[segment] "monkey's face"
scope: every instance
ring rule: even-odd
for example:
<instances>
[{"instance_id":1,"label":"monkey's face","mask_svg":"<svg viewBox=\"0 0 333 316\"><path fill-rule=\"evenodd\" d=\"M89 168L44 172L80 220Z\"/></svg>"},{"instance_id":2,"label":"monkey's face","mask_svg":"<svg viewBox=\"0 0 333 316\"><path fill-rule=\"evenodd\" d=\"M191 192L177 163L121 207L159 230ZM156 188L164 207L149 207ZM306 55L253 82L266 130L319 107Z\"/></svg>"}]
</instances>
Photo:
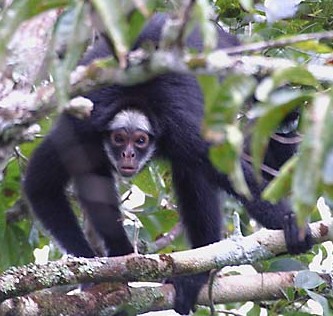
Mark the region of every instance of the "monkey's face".
<instances>
[{"instance_id":1,"label":"monkey's face","mask_svg":"<svg viewBox=\"0 0 333 316\"><path fill-rule=\"evenodd\" d=\"M135 175L143 168L145 164L152 156L154 149L154 142L151 136L146 132L138 129L134 130L128 130L124 128L114 130L110 131L109 138L104 142L107 154L114 167L119 174L124 177L130 177Z\"/></svg>"},{"instance_id":2,"label":"monkey's face","mask_svg":"<svg viewBox=\"0 0 333 316\"><path fill-rule=\"evenodd\" d=\"M116 171L123 177L130 177L135 175L143 168L145 164L152 156L155 150L155 143L153 130L147 117L142 113L138 111L129 109L119 112L110 122L107 127L104 140L104 146L109 159Z\"/></svg>"}]
</instances>

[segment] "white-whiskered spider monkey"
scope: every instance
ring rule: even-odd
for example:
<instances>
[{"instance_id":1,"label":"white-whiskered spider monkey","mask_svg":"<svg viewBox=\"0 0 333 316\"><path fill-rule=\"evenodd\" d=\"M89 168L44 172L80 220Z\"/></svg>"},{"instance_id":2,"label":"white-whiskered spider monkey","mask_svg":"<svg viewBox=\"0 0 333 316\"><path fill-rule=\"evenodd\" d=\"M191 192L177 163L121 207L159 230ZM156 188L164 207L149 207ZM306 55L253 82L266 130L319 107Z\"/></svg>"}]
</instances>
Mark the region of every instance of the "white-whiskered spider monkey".
<instances>
[{"instance_id":1,"label":"white-whiskered spider monkey","mask_svg":"<svg viewBox=\"0 0 333 316\"><path fill-rule=\"evenodd\" d=\"M258 184L253 175L251 166L246 161L242 162L244 173L253 197L250 201L235 192L226 175L217 172L208 158L209 144L201 137L201 128L204 106L203 96L195 76L175 73L169 73L157 77L145 83L129 86L114 85L98 89L86 95L95 105L90 118L79 119L66 113L62 114L53 128L35 152L29 164L24 183L25 191L34 213L48 231L66 252L75 256L94 257L95 253L87 241L67 200L65 190L70 180L75 184L77 196L95 230L104 241L108 256L121 256L134 251L122 225L122 216L119 210L119 198L115 181L115 173L125 177L131 177L140 171L148 160L156 156L168 159L171 163L173 183L178 200L179 211L192 247L200 247L220 240L221 226L221 218L218 193L220 189L232 194L242 202L251 216L267 228L284 230L289 253L301 253L311 248L311 238L308 232L304 240L299 240L299 233L294 216L288 202L284 200L275 205L261 200L260 194L265 184ZM186 315L194 306L199 290L207 280L208 272L202 274L171 279L176 289L175 311ZM164 14L156 14L149 21L139 36L133 48L137 48L148 42L158 46L162 28L168 16ZM80 64L88 64L94 59L112 55L112 48L102 36L86 54ZM219 48L238 45L237 39L218 28ZM198 30L194 30L187 38L187 46L202 51L202 41Z\"/></svg>"}]
</instances>

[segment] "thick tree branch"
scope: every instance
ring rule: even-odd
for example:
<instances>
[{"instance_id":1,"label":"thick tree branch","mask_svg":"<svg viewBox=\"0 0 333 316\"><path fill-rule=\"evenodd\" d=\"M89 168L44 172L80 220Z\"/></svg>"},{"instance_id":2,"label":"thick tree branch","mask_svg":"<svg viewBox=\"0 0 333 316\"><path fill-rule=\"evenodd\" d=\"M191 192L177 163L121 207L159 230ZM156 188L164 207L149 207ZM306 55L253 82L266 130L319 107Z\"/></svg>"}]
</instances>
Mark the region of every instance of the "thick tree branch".
<instances>
[{"instance_id":1,"label":"thick tree branch","mask_svg":"<svg viewBox=\"0 0 333 316\"><path fill-rule=\"evenodd\" d=\"M20 297L15 300L11 299L6 301L0 305L0 314L5 316L14 314L18 316L39 315L58 315L62 314L71 315L97 315L102 314L107 310L114 310L117 308L128 308L136 314L151 311L171 309L173 308L175 297L175 290L171 284L165 284L153 287L146 284L138 284L134 288L131 284L127 285L121 284L101 283L84 292L80 292L69 295L44 290L24 297ZM237 302L254 301L275 300L286 297L284 291L290 287L295 287L294 281L298 274L303 272L295 271L286 272L266 273L243 276L243 275L224 276L220 274L215 278L212 288L213 292L214 304ZM198 304L203 305L210 305L208 293L208 285L201 290L198 300ZM330 275L322 275L323 279L330 285L332 281Z\"/></svg>"},{"instance_id":2,"label":"thick tree branch","mask_svg":"<svg viewBox=\"0 0 333 316\"><path fill-rule=\"evenodd\" d=\"M131 85L144 82L164 73L171 72L187 74L213 74L226 75L232 72L243 73L249 75L260 73L268 74L274 71L296 66L295 62L285 59L260 57L256 56L228 56L229 49L225 49L212 52L206 55L201 54L197 55L184 54L182 59L178 52L160 51L150 54L140 51L130 53L129 58L132 62L126 70L115 67L103 67L104 63L97 61L86 67L80 66L72 75L70 91L71 97L75 97L101 86L111 84ZM2 97L0 105L0 165L6 162L12 151L12 147L26 140L26 129L56 109L57 105L54 88L51 84L46 87L40 87L33 94L26 90L15 90L9 93L10 87L6 93L2 93ZM320 81L333 82L333 72L331 66L305 65L304 67ZM1 86L6 86L7 78L3 78ZM329 38L332 34L320 34L325 38ZM298 40L306 40L304 36ZM312 34L318 39L318 35Z\"/></svg>"},{"instance_id":3,"label":"thick tree branch","mask_svg":"<svg viewBox=\"0 0 333 316\"><path fill-rule=\"evenodd\" d=\"M130 255L122 257L89 259L83 258L71 258L49 263L45 265L35 265L31 264L21 268L14 268L7 271L0 276L0 301L10 298L30 293L34 291L59 285L93 282L114 281L120 282L133 281L158 281L171 276L197 273L214 269L219 269L227 265L238 265L252 263L274 257L276 255L287 252L283 232L263 229L249 236L226 239L205 247L170 254L138 255ZM311 224L311 231L315 242L319 243L329 240L333 240L333 219L328 222L317 222Z\"/></svg>"},{"instance_id":4,"label":"thick tree branch","mask_svg":"<svg viewBox=\"0 0 333 316\"><path fill-rule=\"evenodd\" d=\"M298 64L287 59L276 58L237 56L227 56L224 50L218 50L207 55L186 55L182 60L174 52L160 51L148 56L144 53L139 59L144 62L138 65L133 65L127 69L123 69L101 66L101 61L96 61L88 66L80 66L72 75L70 94L72 98L88 92L101 86L111 84L132 85L144 82L162 74L170 72L189 74L213 74L226 75L234 72L250 75L259 73L268 74L273 71L295 66ZM1 100L0 115L0 146L4 148L9 145L21 142L24 138L24 132L26 128L34 124L57 108L54 87L50 85L46 87L41 87L31 94L30 93L14 91ZM322 81L333 82L332 66L304 65L317 79ZM138 58L137 52L133 52L133 59Z\"/></svg>"}]
</instances>

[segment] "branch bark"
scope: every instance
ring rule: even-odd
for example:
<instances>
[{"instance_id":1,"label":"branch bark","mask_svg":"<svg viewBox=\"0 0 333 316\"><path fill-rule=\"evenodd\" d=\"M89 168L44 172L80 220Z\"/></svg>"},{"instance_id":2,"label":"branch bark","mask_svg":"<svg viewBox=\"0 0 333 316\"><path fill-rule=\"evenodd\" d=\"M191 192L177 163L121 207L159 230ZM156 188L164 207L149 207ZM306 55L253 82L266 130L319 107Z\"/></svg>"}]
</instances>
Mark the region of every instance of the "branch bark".
<instances>
[{"instance_id":1,"label":"branch bark","mask_svg":"<svg viewBox=\"0 0 333 316\"><path fill-rule=\"evenodd\" d=\"M273 257L287 251L282 231L275 231L263 229L247 237L232 238L204 247L170 254L140 255L130 255L122 257L89 259L83 258L70 258L42 265L30 265L20 268L11 269L0 275L0 301L30 293L42 289L60 285L95 282L102 282L111 281L116 282L139 281L158 281L171 276L190 274L221 268L227 265L236 265L252 263ZM333 218L328 222L317 222L310 225L311 231L315 242L319 243L329 240L333 240ZM111 291L107 286L106 290Z\"/></svg>"},{"instance_id":2,"label":"branch bark","mask_svg":"<svg viewBox=\"0 0 333 316\"><path fill-rule=\"evenodd\" d=\"M279 47L283 47L301 42L310 41L329 40L333 38L333 31L327 31L323 32L314 33L306 34L301 34L275 40L271 40L258 42L254 43L246 44L235 47L231 47L225 50L229 54L238 54L246 52L253 52L262 51L266 49L274 48Z\"/></svg>"},{"instance_id":3,"label":"branch bark","mask_svg":"<svg viewBox=\"0 0 333 316\"><path fill-rule=\"evenodd\" d=\"M79 66L72 76L70 91L71 97L76 97L99 87L112 84L132 85L144 82L156 76L170 72L199 75L199 74L224 75L234 72L252 75L257 73L268 74L274 71L296 66L296 62L280 58L270 58L254 56L228 56L224 50L218 50L207 55L187 55L181 60L174 52L160 51L156 52L151 55L141 57L146 62L124 69L108 67L104 69L102 61L97 61L88 66ZM28 93L24 91L13 91L1 100L0 117L0 147L5 148L25 141L24 133L28 127L34 124L57 108L54 88L51 84L46 87L40 87L33 93ZM333 72L331 66L309 65L305 66L319 81L333 82ZM134 59L137 58L137 52L133 52ZM0 164L3 162L0 155Z\"/></svg>"},{"instance_id":4,"label":"branch bark","mask_svg":"<svg viewBox=\"0 0 333 316\"><path fill-rule=\"evenodd\" d=\"M152 311L172 309L174 305L175 295L175 290L171 284L165 284L157 286L147 286L147 284L126 285L122 284L103 283L93 287L85 292L79 292L68 295L45 290L26 296L8 300L0 305L0 314L4 316L9 315L24 316L45 315L54 316L64 314L69 316L72 315L102 315L107 310L113 310L126 308L137 314ZM303 272L295 271L289 272L264 273L245 276L241 275L225 276L219 274L215 279L212 288L214 302L210 302L207 284L201 291L198 300L199 305L222 304L236 302L274 300L285 298L285 289L296 286L294 282L298 274ZM330 275L322 275L323 279L330 285L332 281Z\"/></svg>"},{"instance_id":5,"label":"branch bark","mask_svg":"<svg viewBox=\"0 0 333 316\"><path fill-rule=\"evenodd\" d=\"M97 61L88 66L80 66L72 74L70 92L70 97L75 97L104 85L116 84L127 85L132 85L144 82L156 76L169 72L198 75L203 74L225 75L235 72L250 75L259 73L268 74L274 71L296 66L296 62L280 58L270 58L255 56L230 56L228 48L205 54L194 55L188 54L180 55L170 51L158 51L152 54L133 52L128 56L132 63L127 69L120 69L116 67L109 67L105 68L103 63ZM40 87L33 93L26 89L7 92L2 94L0 110L0 165L6 163L14 146L26 140L26 129L37 122L42 118L49 114L57 108L54 86L50 84L46 87ZM319 80L331 83L333 82L332 66L310 65L303 66ZM320 34L326 38L333 34ZM0 87L7 86L4 82L0 82ZM9 81L6 77L2 81Z\"/></svg>"}]
</instances>

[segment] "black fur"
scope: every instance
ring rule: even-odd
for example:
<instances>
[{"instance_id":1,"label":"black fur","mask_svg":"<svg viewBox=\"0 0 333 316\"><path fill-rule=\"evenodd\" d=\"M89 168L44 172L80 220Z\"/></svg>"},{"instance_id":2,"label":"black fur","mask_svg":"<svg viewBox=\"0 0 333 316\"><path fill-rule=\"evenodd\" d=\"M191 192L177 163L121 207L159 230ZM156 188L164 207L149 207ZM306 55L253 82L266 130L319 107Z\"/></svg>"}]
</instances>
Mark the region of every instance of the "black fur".
<instances>
[{"instance_id":1,"label":"black fur","mask_svg":"<svg viewBox=\"0 0 333 316\"><path fill-rule=\"evenodd\" d=\"M169 73L145 83L130 87L112 86L100 89L87 95L95 105L90 119L80 120L67 114L62 114L53 129L33 155L27 171L24 186L28 198L37 217L51 234L67 252L76 256L94 257L94 252L86 240L71 209L65 194L65 189L70 179L74 180L79 199L89 218L98 233L104 239L108 256L116 256L130 253L134 250L127 238L121 223L121 215L118 208L119 204L112 167L105 153L102 142L103 136L109 122L122 109L130 107L141 111L148 117L151 123L156 141L157 150L156 154L171 161L174 187L177 194L180 214L186 228L192 247L200 247L220 240L221 224L218 194L219 187L234 195L243 202L250 214L264 226L274 229L284 229L289 252L296 253L306 251L311 245L311 240L308 234L305 241L298 241L298 231L294 217L286 200L274 205L259 199L264 185L256 182L250 165L244 161L243 166L246 179L253 195L253 199L249 201L235 192L226 176L217 172L212 166L208 158L209 145L201 136L201 124L203 116L203 97L197 81L194 76ZM200 288L207 281L208 273L195 276L172 279L177 291L175 308L179 313L187 314L194 304ZM139 37L134 49L149 41L157 45L167 15L159 14L154 16ZM104 57L112 53L106 41L102 39L83 57L82 64L87 64L96 57ZM236 39L219 29L219 47L225 47L239 44ZM202 43L198 30L189 35L187 46L202 49Z\"/></svg>"},{"instance_id":2,"label":"black fur","mask_svg":"<svg viewBox=\"0 0 333 316\"><path fill-rule=\"evenodd\" d=\"M297 152L300 139L300 137L297 131L297 127L299 119L299 110L295 110L286 116L284 120L279 128L273 136L271 137L264 160L264 165L265 165L274 170L278 171L283 164ZM263 172L263 176L268 180L275 178L270 174L266 172Z\"/></svg>"}]
</instances>

